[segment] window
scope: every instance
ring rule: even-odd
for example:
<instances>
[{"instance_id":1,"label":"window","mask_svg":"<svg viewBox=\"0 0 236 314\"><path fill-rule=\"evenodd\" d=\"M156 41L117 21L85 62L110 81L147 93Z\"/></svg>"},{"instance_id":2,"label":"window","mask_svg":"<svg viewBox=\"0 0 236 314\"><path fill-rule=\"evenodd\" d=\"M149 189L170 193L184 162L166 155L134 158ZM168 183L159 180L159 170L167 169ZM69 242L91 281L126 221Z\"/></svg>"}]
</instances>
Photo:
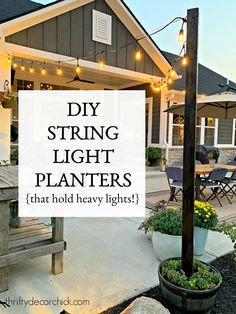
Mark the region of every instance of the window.
<instances>
[{"instance_id":1,"label":"window","mask_svg":"<svg viewBox=\"0 0 236 314\"><path fill-rule=\"evenodd\" d=\"M181 146L183 145L184 135L184 118L185 117L174 114L173 117L173 127L172 144L174 146Z\"/></svg>"},{"instance_id":2,"label":"window","mask_svg":"<svg viewBox=\"0 0 236 314\"><path fill-rule=\"evenodd\" d=\"M175 115L174 113L173 118L173 125L172 144L174 146L183 146L184 142L184 118L183 116ZM199 144L200 144L201 138L201 119L197 117L196 139L196 143Z\"/></svg>"},{"instance_id":3,"label":"window","mask_svg":"<svg viewBox=\"0 0 236 314\"><path fill-rule=\"evenodd\" d=\"M202 121L202 125L204 129L204 143L205 145L214 146L215 140L215 123L216 123L215 119L211 118L203 118Z\"/></svg>"}]
</instances>

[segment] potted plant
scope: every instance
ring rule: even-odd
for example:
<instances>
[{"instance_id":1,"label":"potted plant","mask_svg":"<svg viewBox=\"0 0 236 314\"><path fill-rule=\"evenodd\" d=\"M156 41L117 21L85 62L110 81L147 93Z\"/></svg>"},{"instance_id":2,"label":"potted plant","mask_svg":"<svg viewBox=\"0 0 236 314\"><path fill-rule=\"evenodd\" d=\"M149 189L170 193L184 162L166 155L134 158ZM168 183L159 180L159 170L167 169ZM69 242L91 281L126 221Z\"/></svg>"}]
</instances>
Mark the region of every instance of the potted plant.
<instances>
[{"instance_id":1,"label":"potted plant","mask_svg":"<svg viewBox=\"0 0 236 314\"><path fill-rule=\"evenodd\" d=\"M16 101L16 97L12 94L0 91L0 103L2 104L3 108L10 109L15 105Z\"/></svg>"},{"instance_id":2,"label":"potted plant","mask_svg":"<svg viewBox=\"0 0 236 314\"><path fill-rule=\"evenodd\" d=\"M165 210L168 206L168 202L164 200L160 200L162 201L157 202L150 211L148 216L145 219L140 225L138 229L138 230L143 231L144 231L145 235L147 235L147 237L150 241L152 238L153 229L152 231L152 224L153 218L154 218L156 213L159 211Z\"/></svg>"},{"instance_id":3,"label":"potted plant","mask_svg":"<svg viewBox=\"0 0 236 314\"><path fill-rule=\"evenodd\" d=\"M218 216L216 212L216 209L210 204L206 202L202 202L195 200L194 205L194 242L195 240L194 247L194 255L198 255L199 256L203 254L205 249L207 239L208 235L208 230L214 230L216 227L218 223Z\"/></svg>"},{"instance_id":4,"label":"potted plant","mask_svg":"<svg viewBox=\"0 0 236 314\"><path fill-rule=\"evenodd\" d=\"M214 157L212 152L209 152L208 155L209 164L210 164L213 169L214 167L216 162L215 159L212 158Z\"/></svg>"},{"instance_id":5,"label":"potted plant","mask_svg":"<svg viewBox=\"0 0 236 314\"><path fill-rule=\"evenodd\" d=\"M18 165L18 149L13 149L11 153L10 160L11 158L11 164L16 165Z\"/></svg>"},{"instance_id":6,"label":"potted plant","mask_svg":"<svg viewBox=\"0 0 236 314\"><path fill-rule=\"evenodd\" d=\"M167 208L167 209L155 213L152 218L151 227L152 232L153 230L152 238L152 242L154 251L156 255L159 260L163 260L172 257L181 257L182 239L182 214L180 210L176 208Z\"/></svg>"},{"instance_id":7,"label":"potted plant","mask_svg":"<svg viewBox=\"0 0 236 314\"><path fill-rule=\"evenodd\" d=\"M148 160L150 166L152 166L157 160L161 159L162 156L162 152L161 148L157 147L153 147L149 146L150 147L147 147L145 152L147 160Z\"/></svg>"},{"instance_id":8,"label":"potted plant","mask_svg":"<svg viewBox=\"0 0 236 314\"><path fill-rule=\"evenodd\" d=\"M216 296L222 282L222 278L219 272L212 266L200 261L194 260L192 275L188 278L182 269L181 258L171 258L162 262L159 266L158 273L163 296L176 312L181 313L210 313L215 302Z\"/></svg>"}]
</instances>

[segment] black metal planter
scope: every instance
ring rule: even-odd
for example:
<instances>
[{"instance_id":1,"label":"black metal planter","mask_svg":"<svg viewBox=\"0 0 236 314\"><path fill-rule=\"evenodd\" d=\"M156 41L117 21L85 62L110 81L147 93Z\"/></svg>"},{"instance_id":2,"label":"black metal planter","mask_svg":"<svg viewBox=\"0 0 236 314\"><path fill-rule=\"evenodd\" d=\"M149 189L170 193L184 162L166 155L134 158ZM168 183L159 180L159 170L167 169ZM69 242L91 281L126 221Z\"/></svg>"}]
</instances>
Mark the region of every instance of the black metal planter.
<instances>
[{"instance_id":1,"label":"black metal planter","mask_svg":"<svg viewBox=\"0 0 236 314\"><path fill-rule=\"evenodd\" d=\"M177 260L181 258L171 258L163 261L159 266L158 273L160 284L161 289L163 296L168 303L171 307L172 313L199 314L206 314L210 313L214 305L216 298L216 296L222 282L222 278L218 271L215 268L208 264L204 263L210 267L212 271L220 275L220 282L215 288L207 290L194 290L186 289L176 286L165 279L161 274L161 268L163 264L170 260L176 259Z\"/></svg>"}]
</instances>

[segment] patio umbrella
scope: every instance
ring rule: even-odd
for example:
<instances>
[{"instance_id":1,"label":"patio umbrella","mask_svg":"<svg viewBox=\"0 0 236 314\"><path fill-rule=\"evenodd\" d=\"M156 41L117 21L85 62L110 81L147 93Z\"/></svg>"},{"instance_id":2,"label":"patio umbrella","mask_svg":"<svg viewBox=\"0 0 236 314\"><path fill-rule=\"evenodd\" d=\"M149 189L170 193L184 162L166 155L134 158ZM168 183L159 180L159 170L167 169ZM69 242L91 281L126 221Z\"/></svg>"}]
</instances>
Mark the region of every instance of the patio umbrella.
<instances>
[{"instance_id":1,"label":"patio umbrella","mask_svg":"<svg viewBox=\"0 0 236 314\"><path fill-rule=\"evenodd\" d=\"M200 117L207 117L223 119L232 119L236 118L236 93L230 92L231 91L226 91L221 93L212 95L210 96L206 96L205 98L197 100L197 116ZM184 104L180 104L176 105L173 105L168 109L163 112L167 112L175 114L184 116Z\"/></svg>"}]
</instances>

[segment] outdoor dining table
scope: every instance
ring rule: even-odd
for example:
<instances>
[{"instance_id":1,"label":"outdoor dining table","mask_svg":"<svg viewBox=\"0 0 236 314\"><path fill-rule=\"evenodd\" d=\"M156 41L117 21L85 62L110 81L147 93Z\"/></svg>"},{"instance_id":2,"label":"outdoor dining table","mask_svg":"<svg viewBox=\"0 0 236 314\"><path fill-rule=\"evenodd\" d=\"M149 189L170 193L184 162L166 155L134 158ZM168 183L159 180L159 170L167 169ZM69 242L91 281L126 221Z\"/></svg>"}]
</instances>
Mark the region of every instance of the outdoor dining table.
<instances>
[{"instance_id":1,"label":"outdoor dining table","mask_svg":"<svg viewBox=\"0 0 236 314\"><path fill-rule=\"evenodd\" d=\"M63 271L63 252L66 248L66 244L63 238L63 227L64 219L60 217L55 218L51 218L51 225L43 223L43 222L36 218L29 218L25 224L18 228L9 227L9 201L18 199L18 166L1 166L0 169L0 292L7 290L8 286L9 266L35 257L52 254L52 272L57 275Z\"/></svg>"},{"instance_id":2,"label":"outdoor dining table","mask_svg":"<svg viewBox=\"0 0 236 314\"><path fill-rule=\"evenodd\" d=\"M216 164L213 166L209 164L204 164L200 165L196 165L195 168L196 179L195 183L196 187L196 199L199 200L200 200L200 192L201 176L205 175L209 175L213 170L213 169L218 167L227 169L229 171L227 172L232 172L236 170L236 165L218 164Z\"/></svg>"}]
</instances>

